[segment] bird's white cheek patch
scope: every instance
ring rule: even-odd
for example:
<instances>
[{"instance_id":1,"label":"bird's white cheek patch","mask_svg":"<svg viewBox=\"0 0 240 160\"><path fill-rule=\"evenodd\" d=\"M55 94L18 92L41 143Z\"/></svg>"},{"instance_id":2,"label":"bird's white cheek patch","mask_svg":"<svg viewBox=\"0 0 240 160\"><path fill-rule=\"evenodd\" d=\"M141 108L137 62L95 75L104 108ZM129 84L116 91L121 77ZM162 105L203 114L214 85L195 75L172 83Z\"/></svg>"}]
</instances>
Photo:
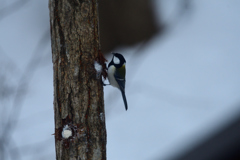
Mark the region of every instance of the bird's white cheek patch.
<instances>
[{"instance_id":1,"label":"bird's white cheek patch","mask_svg":"<svg viewBox=\"0 0 240 160\"><path fill-rule=\"evenodd\" d=\"M115 55L113 58L113 62L116 64L120 64L120 62L119 57L118 59Z\"/></svg>"}]
</instances>

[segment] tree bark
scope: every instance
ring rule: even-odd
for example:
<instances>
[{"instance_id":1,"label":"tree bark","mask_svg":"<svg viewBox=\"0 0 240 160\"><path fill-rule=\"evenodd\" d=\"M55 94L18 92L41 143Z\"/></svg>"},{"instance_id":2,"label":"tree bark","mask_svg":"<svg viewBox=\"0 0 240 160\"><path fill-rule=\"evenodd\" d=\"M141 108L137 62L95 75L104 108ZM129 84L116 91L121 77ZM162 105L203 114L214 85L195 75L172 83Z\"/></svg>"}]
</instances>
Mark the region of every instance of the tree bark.
<instances>
[{"instance_id":1,"label":"tree bark","mask_svg":"<svg viewBox=\"0 0 240 160\"><path fill-rule=\"evenodd\" d=\"M90 160L106 159L106 133L104 108L103 89L101 78L97 78L94 66L95 61L99 62L105 69L105 62L100 49L98 27L98 0L49 0L51 35L52 56L54 75L54 105L55 127L55 136L56 158L58 160L81 160L92 159ZM72 132L71 136L67 138L62 136L63 128L67 128Z\"/></svg>"}]
</instances>

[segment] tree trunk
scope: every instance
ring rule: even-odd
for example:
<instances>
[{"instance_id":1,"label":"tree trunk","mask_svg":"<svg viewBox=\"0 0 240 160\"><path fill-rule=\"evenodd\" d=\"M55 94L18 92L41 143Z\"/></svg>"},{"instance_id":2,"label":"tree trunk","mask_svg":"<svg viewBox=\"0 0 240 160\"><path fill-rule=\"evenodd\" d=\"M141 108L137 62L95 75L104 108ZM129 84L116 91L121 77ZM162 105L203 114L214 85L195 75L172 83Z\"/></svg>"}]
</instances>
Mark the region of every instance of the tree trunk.
<instances>
[{"instance_id":1,"label":"tree trunk","mask_svg":"<svg viewBox=\"0 0 240 160\"><path fill-rule=\"evenodd\" d=\"M106 133L104 108L103 89L101 78L97 77L94 65L95 61L99 62L105 70L105 64L104 59L100 50L98 27L98 0L49 0L51 35L52 56L54 75L54 104L55 126L55 136L56 158L58 160L83 160L92 159L90 160L106 159Z\"/></svg>"}]
</instances>

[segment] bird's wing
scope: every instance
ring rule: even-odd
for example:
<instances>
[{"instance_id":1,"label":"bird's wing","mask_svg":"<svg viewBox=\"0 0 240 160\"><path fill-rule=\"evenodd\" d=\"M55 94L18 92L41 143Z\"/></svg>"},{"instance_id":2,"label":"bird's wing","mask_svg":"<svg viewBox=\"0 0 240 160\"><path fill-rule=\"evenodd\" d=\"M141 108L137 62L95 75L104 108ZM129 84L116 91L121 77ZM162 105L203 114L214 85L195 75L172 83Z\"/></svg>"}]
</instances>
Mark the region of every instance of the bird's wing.
<instances>
[{"instance_id":1,"label":"bird's wing","mask_svg":"<svg viewBox=\"0 0 240 160\"><path fill-rule=\"evenodd\" d=\"M123 66L124 68L117 69L119 70L115 72L114 76L119 86L120 91L121 91L125 107L126 111L128 108L126 97L125 94L125 66Z\"/></svg>"},{"instance_id":2,"label":"bird's wing","mask_svg":"<svg viewBox=\"0 0 240 160\"><path fill-rule=\"evenodd\" d=\"M116 71L114 75L115 78L120 88L120 89L124 91L125 89L125 66L120 67L122 68L116 69Z\"/></svg>"},{"instance_id":3,"label":"bird's wing","mask_svg":"<svg viewBox=\"0 0 240 160\"><path fill-rule=\"evenodd\" d=\"M126 74L125 69L125 65L124 65L120 68L115 70L117 71L115 72L114 76L119 86L120 91L121 91L125 107L126 111L128 109L127 100L126 101L125 90L125 72Z\"/></svg>"}]
</instances>

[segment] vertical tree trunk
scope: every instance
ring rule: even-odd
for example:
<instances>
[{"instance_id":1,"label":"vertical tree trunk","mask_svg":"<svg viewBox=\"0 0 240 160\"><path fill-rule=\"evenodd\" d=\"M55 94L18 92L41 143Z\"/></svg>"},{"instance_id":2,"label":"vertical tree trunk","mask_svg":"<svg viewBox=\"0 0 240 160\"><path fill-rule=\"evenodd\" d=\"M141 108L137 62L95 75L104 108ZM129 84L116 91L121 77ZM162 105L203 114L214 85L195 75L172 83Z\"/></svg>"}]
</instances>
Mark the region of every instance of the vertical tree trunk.
<instances>
[{"instance_id":1,"label":"vertical tree trunk","mask_svg":"<svg viewBox=\"0 0 240 160\"><path fill-rule=\"evenodd\" d=\"M103 93L103 89L101 79L97 79L94 63L96 61L103 65L104 63L100 50L98 30L98 11L97 0L49 0L50 18L51 29L52 57L54 73L54 103L55 125L55 136L56 158L58 160L83 160L92 159L90 160L106 159L106 136L105 119ZM62 137L63 130L68 128L72 134L64 138Z\"/></svg>"}]
</instances>

